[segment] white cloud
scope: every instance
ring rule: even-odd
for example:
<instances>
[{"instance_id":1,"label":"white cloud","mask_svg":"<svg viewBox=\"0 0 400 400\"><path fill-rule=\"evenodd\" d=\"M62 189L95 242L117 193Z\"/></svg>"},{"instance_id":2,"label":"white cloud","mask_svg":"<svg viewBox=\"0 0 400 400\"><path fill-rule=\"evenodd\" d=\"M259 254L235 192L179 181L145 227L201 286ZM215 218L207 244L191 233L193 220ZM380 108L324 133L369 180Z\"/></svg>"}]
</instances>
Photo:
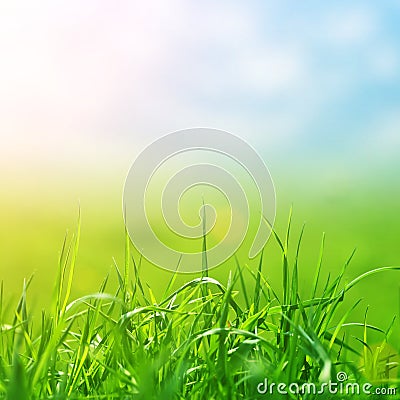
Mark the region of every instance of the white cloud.
<instances>
[{"instance_id":1,"label":"white cloud","mask_svg":"<svg viewBox=\"0 0 400 400\"><path fill-rule=\"evenodd\" d=\"M370 156L376 159L385 160L389 160L395 158L397 158L400 151L400 109L396 109L385 112L383 115L378 115L367 131L363 142L364 144L364 151L367 156Z\"/></svg>"},{"instance_id":2,"label":"white cloud","mask_svg":"<svg viewBox=\"0 0 400 400\"><path fill-rule=\"evenodd\" d=\"M346 4L346 8L339 8L332 11L327 19L325 28L327 36L334 44L342 46L348 46L364 44L374 35L375 35L378 29L378 22L373 10L368 9L364 4L362 8L351 8L351 5Z\"/></svg>"},{"instance_id":3,"label":"white cloud","mask_svg":"<svg viewBox=\"0 0 400 400\"><path fill-rule=\"evenodd\" d=\"M241 78L238 83L248 90L257 93L261 93L269 97L278 95L283 92L293 91L302 85L308 73L304 54L292 48L285 48L282 46L262 46L245 50L242 54L240 61L240 72Z\"/></svg>"}]
</instances>

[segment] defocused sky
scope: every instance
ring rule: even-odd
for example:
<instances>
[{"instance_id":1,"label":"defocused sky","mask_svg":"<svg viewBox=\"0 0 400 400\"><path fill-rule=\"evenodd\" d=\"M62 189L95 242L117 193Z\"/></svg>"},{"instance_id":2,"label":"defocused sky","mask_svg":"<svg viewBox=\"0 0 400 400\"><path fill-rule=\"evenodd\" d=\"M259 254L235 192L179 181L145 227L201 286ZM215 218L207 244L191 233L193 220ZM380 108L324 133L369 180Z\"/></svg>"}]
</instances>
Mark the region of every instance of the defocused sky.
<instances>
[{"instance_id":1,"label":"defocused sky","mask_svg":"<svg viewBox=\"0 0 400 400\"><path fill-rule=\"evenodd\" d=\"M372 160L389 166L400 151L400 3L396 1L245 1L145 1L70 1L2 1L0 5L0 163L12 172L21 165L52 167L67 164L99 166L128 161L154 139L174 130L194 126L210 126L230 131L247 140L265 156L301 160L322 159L334 166L344 162L359 162L368 169Z\"/></svg>"}]
</instances>

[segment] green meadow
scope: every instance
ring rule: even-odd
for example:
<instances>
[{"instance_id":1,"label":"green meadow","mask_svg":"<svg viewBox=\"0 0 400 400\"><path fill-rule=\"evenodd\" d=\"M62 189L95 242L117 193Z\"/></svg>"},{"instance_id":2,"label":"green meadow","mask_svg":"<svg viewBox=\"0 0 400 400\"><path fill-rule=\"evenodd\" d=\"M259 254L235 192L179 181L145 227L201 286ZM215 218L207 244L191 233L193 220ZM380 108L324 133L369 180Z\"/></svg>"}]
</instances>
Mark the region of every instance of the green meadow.
<instances>
[{"instance_id":1,"label":"green meadow","mask_svg":"<svg viewBox=\"0 0 400 400\"><path fill-rule=\"evenodd\" d=\"M255 382L266 374L279 382L318 381L323 374L343 370L356 381L393 386L397 383L400 324L394 317L400 314L400 272L394 268L367 275L367 271L400 265L399 242L400 232L399 191L389 177L376 181L323 182L317 175L304 182L287 176L275 179L277 198L276 235L271 235L261 258L247 259L245 248L224 264L204 274L174 274L147 263L127 241L123 223L121 199L123 181L90 182L84 179L73 182L49 182L40 187L32 183L22 188L11 184L1 201L0 264L2 291L1 391L11 398L104 398L258 398L254 390ZM381 360L388 355L391 364L386 368ZM79 247L75 245L80 225ZM292 208L289 237L288 218Z\"/></svg>"},{"instance_id":2,"label":"green meadow","mask_svg":"<svg viewBox=\"0 0 400 400\"><path fill-rule=\"evenodd\" d=\"M82 226L81 239L73 292L77 296L95 290L106 274L113 270L114 261L121 265L124 255L124 227L122 211L122 199L123 177L114 181L106 177L106 182L89 182L89 178L61 184L58 180L46 180L38 187L27 183L22 187L10 182L2 197L0 211L1 223L0 238L1 242L0 263L1 276L9 296L19 294L24 278L34 275L30 294L40 307L46 304L48 292L42 290L52 286L56 272L57 261L65 235L75 232L79 209L81 210ZM285 228L289 211L293 207L293 236L297 236L305 222L305 230L301 252L301 279L307 282L318 257L322 234L325 233L324 273L339 271L344 260L356 249L348 274L348 279L371 268L399 264L400 215L399 210L400 188L396 187L390 177L375 182L360 179L344 183L324 183L318 176L302 181L283 176L275 179L277 202L276 230L283 232ZM358 295L371 305L371 314L381 324L398 312L399 288L397 275L386 275L365 283L357 289ZM144 263L142 278L158 293L170 276L170 272ZM273 241L269 240L265 252L265 271L270 279L280 281L281 270L274 268L280 256ZM211 275L222 278L227 276L230 266L224 265L213 270ZM246 249L242 249L239 261L257 266L258 259L248 261Z\"/></svg>"}]
</instances>

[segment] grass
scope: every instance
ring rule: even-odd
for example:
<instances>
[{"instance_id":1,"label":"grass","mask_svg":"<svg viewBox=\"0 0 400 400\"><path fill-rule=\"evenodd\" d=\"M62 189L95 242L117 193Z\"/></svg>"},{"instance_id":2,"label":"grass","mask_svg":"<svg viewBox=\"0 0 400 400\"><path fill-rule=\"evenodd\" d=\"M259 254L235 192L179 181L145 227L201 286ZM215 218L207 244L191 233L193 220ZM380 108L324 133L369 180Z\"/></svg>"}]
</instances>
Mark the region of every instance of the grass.
<instances>
[{"instance_id":1,"label":"grass","mask_svg":"<svg viewBox=\"0 0 400 400\"><path fill-rule=\"evenodd\" d=\"M269 383L320 383L337 380L339 372L346 373L349 382L370 383L386 390L399 385L398 356L390 344L394 320L384 329L369 324L366 310L364 320L355 322L351 320L353 310L361 305L361 299L351 297L351 289L365 279L400 268L395 266L373 269L346 282L344 278L353 253L338 274L321 282L324 248L323 238L313 280L307 283L301 279L300 252L304 228L297 239L291 237L291 214L283 239L274 231L272 240L276 240L281 256L282 285L278 288L271 286L264 271L268 254L262 254L254 271L235 259L228 280L224 284L213 278L206 267L207 259L203 257L203 275L175 288L176 273L172 275L162 296L157 295L140 279L141 259L133 260L128 236L125 245L125 262L122 268L115 263L115 271L119 283L116 293L108 294L109 276L105 277L97 293L70 300L80 235L80 222L75 237L64 241L59 260L52 304L38 316L29 311L29 278L24 284L21 296L14 308L6 301L2 284L0 294L0 395L8 399L78 399L82 398L105 399L253 399L262 398L256 387L267 378ZM265 394L265 398L332 398L332 395L293 395ZM370 342L371 336L380 338L377 346Z\"/></svg>"}]
</instances>

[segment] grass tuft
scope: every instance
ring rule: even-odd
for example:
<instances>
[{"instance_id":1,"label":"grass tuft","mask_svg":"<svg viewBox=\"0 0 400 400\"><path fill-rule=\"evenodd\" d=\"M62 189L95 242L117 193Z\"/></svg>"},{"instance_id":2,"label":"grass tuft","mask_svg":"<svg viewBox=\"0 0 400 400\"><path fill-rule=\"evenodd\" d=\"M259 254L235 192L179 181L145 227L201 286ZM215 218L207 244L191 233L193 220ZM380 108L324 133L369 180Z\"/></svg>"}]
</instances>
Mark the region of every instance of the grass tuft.
<instances>
[{"instance_id":1,"label":"grass tuft","mask_svg":"<svg viewBox=\"0 0 400 400\"><path fill-rule=\"evenodd\" d=\"M140 274L141 258L137 262L132 258L128 234L125 243L125 261L122 274L118 265L114 262L119 288L112 294L108 293L108 276L101 284L97 293L70 300L74 271L79 246L80 216L76 235L69 242L66 236L62 247L52 303L48 311L43 311L37 327L28 307L28 291L30 279L24 283L21 297L14 308L5 305L3 284L0 289L0 395L10 400L25 399L261 399L256 387L262 381L303 384L335 381L338 371L346 372L349 382L368 382L387 388L399 385L398 358L390 345L394 319L386 330L370 325L367 320L367 309L363 321L351 321L353 310L360 306L362 300L350 298L349 291L360 282L376 274L400 270L398 266L376 268L364 273L347 283L343 283L353 252L336 277L330 277L322 286L320 280L325 239L324 235L311 288L301 280L301 243L304 233L304 225L294 245L291 232L292 216L291 210L284 240L273 229L273 234L282 255L282 288L273 288L263 273L263 265L268 256L262 251L255 272L235 258L226 285L210 276L206 258L207 246L205 234L203 242L203 270L201 275L174 289L177 272L173 273L161 297L141 282ZM369 343L370 332L381 335L381 344L375 347ZM319 395L298 395L284 397L296 399L325 398ZM292 245L295 250L294 260L290 261L289 252ZM344 304L344 299L352 301L350 307ZM310 298L304 298L304 293L310 293Z\"/></svg>"}]
</instances>

